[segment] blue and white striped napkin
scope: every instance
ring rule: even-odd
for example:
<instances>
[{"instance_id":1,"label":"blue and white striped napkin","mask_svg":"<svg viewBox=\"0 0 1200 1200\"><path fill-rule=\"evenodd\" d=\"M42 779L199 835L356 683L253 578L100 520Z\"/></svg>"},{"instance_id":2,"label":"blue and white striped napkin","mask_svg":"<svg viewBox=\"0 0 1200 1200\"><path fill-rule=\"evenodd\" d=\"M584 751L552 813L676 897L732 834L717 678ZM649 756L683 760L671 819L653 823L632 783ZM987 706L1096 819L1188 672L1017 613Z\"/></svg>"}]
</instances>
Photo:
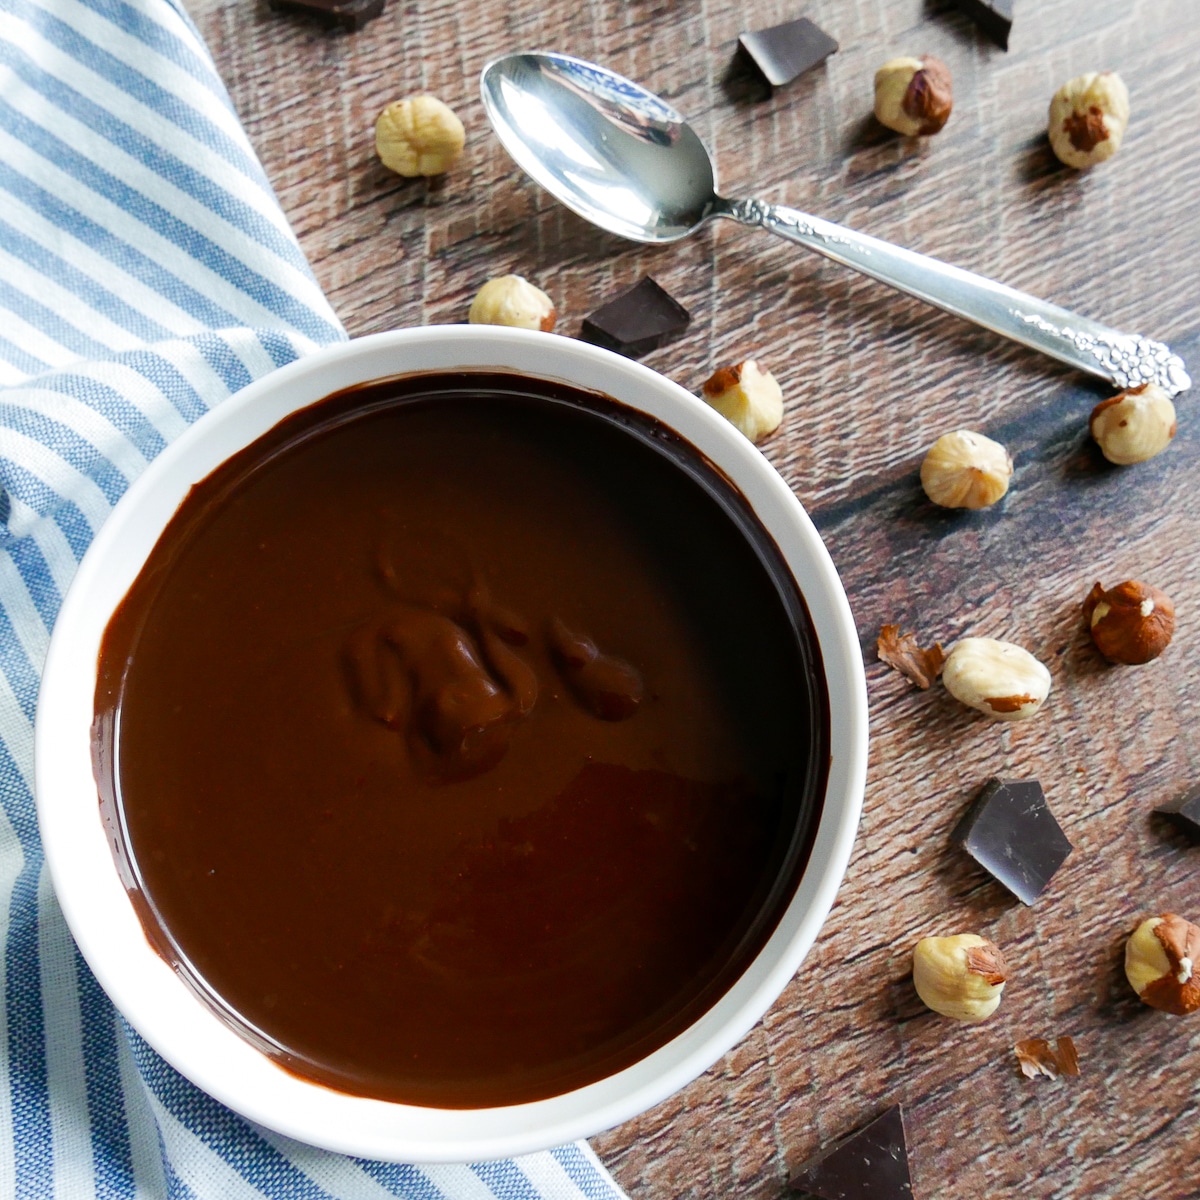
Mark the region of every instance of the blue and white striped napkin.
<instances>
[{"instance_id":1,"label":"blue and white striped napkin","mask_svg":"<svg viewBox=\"0 0 1200 1200\"><path fill-rule=\"evenodd\" d=\"M32 792L32 729L39 677L51 628L79 559L118 498L152 458L195 419L254 379L316 347L346 337L304 260L196 30L174 0L0 0L0 937L0 1197L242 1200L621 1200L622 1194L584 1142L503 1163L428 1168L367 1162L313 1150L251 1125L191 1086L121 1022L76 949L54 899L39 843Z\"/></svg>"}]
</instances>

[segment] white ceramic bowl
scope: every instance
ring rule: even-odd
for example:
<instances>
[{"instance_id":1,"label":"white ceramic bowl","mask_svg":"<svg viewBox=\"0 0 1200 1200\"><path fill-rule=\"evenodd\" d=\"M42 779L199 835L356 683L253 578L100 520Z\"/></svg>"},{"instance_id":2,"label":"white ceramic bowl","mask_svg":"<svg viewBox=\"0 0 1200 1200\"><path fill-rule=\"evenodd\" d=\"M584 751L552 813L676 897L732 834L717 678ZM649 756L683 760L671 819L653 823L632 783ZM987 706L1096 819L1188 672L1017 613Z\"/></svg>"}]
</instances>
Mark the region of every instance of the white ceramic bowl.
<instances>
[{"instance_id":1,"label":"white ceramic bowl","mask_svg":"<svg viewBox=\"0 0 1200 1200\"><path fill-rule=\"evenodd\" d=\"M493 327L437 326L376 335L328 348L256 382L196 423L153 462L123 497L84 558L53 630L36 722L36 791L42 837L58 898L83 955L114 1003L151 1046L194 1083L241 1114L278 1132L329 1150L392 1161L457 1162L485 1160L538 1150L601 1131L649 1108L695 1078L735 1044L774 1002L809 950L832 904L848 860L861 809L867 749L867 716L864 676L856 629L838 576L819 535L792 492L757 449L704 403L643 365L565 337ZM90 755L90 732L99 645L108 620L188 489L291 412L348 386L400 373L464 369L508 369L602 391L661 420L697 447L734 481L777 543L806 600L823 658L831 714L832 754L826 794L811 857L794 897L762 951L734 986L691 1027L640 1062L594 1084L546 1100L493 1109L437 1110L349 1096L300 1079L280 1068L222 1022L151 948L118 876L101 821Z\"/></svg>"}]
</instances>

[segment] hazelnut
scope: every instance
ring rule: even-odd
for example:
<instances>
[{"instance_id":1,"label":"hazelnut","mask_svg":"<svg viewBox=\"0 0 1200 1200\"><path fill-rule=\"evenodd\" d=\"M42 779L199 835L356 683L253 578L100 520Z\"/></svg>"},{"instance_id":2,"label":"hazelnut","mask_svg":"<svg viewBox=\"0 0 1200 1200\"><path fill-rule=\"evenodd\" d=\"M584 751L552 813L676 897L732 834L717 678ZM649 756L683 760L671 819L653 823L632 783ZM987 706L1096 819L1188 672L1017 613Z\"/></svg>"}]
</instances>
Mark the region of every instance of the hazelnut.
<instances>
[{"instance_id":1,"label":"hazelnut","mask_svg":"<svg viewBox=\"0 0 1200 1200\"><path fill-rule=\"evenodd\" d=\"M997 946L978 935L963 934L949 937L927 937L917 943L913 956L913 979L918 994L927 1007L944 1016L970 1023L982 1021L993 1014L999 1006L1008 971L1003 955Z\"/></svg>"},{"instance_id":2,"label":"hazelnut","mask_svg":"<svg viewBox=\"0 0 1200 1200\"><path fill-rule=\"evenodd\" d=\"M1097 582L1083 604L1083 611L1093 640L1099 650L1112 662L1130 665L1144 664L1158 657L1168 646L1173 636L1175 624L1175 607L1169 596L1158 589L1135 580L1128 580L1108 590Z\"/></svg>"},{"instance_id":3,"label":"hazelnut","mask_svg":"<svg viewBox=\"0 0 1200 1200\"><path fill-rule=\"evenodd\" d=\"M875 76L875 117L885 126L905 136L911 137L935 134L943 128L951 113L953 100L950 72L945 63L935 57L926 55L922 58L904 57L893 58L881 66Z\"/></svg>"},{"instance_id":4,"label":"hazelnut","mask_svg":"<svg viewBox=\"0 0 1200 1200\"><path fill-rule=\"evenodd\" d=\"M703 385L703 398L751 440L757 442L778 428L783 419L783 398L780 386L771 373L762 371L752 358L736 365L718 369Z\"/></svg>"},{"instance_id":5,"label":"hazelnut","mask_svg":"<svg viewBox=\"0 0 1200 1200\"><path fill-rule=\"evenodd\" d=\"M1176 434L1176 410L1170 397L1158 384L1150 383L1123 392L1100 403L1093 410L1090 420L1090 431L1107 460L1118 465L1127 465L1148 460L1166 449Z\"/></svg>"},{"instance_id":6,"label":"hazelnut","mask_svg":"<svg viewBox=\"0 0 1200 1200\"><path fill-rule=\"evenodd\" d=\"M1065 165L1083 170L1112 157L1120 147L1130 116L1128 90L1117 72L1107 71L1102 73L1089 72L1070 80L1055 93L1049 108L1048 134L1053 151Z\"/></svg>"},{"instance_id":7,"label":"hazelnut","mask_svg":"<svg viewBox=\"0 0 1200 1200\"><path fill-rule=\"evenodd\" d=\"M1125 971L1130 984L1147 1005L1175 1015L1185 1015L1200 1009L1200 927L1175 914L1165 913L1143 921L1126 942Z\"/></svg>"},{"instance_id":8,"label":"hazelnut","mask_svg":"<svg viewBox=\"0 0 1200 1200\"><path fill-rule=\"evenodd\" d=\"M377 120L375 131L377 152L383 164L391 170L405 177L432 176L444 173L461 154L465 140L465 132L461 121L447 105L432 95L423 94L396 101L385 108Z\"/></svg>"},{"instance_id":9,"label":"hazelnut","mask_svg":"<svg viewBox=\"0 0 1200 1200\"><path fill-rule=\"evenodd\" d=\"M518 275L510 274L489 280L480 288L471 305L468 318L470 323L496 325L539 330L548 332L554 329L557 314L553 303L547 294Z\"/></svg>"},{"instance_id":10,"label":"hazelnut","mask_svg":"<svg viewBox=\"0 0 1200 1200\"><path fill-rule=\"evenodd\" d=\"M958 642L947 657L942 676L946 688L956 699L996 720L1009 721L1023 720L1035 714L1048 696L1051 686L1051 677L1047 668L1026 650L1012 643L988 638L970 637Z\"/></svg>"},{"instance_id":11,"label":"hazelnut","mask_svg":"<svg viewBox=\"0 0 1200 1200\"><path fill-rule=\"evenodd\" d=\"M1013 471L1012 460L1005 447L982 434L962 430L942 435L927 452L920 471L922 485L929 499L941 507L979 509L993 504L1006 494Z\"/></svg>"}]
</instances>

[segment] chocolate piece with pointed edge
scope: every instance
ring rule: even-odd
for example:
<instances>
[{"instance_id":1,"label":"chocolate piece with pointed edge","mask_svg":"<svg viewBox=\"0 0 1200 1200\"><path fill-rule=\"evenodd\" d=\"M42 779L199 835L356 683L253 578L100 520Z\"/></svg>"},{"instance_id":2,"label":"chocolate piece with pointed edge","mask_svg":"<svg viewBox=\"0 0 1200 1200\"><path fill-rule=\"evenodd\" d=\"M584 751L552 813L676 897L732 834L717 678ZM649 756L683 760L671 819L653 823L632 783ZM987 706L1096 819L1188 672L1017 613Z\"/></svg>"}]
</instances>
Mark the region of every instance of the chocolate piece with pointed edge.
<instances>
[{"instance_id":1,"label":"chocolate piece with pointed edge","mask_svg":"<svg viewBox=\"0 0 1200 1200\"><path fill-rule=\"evenodd\" d=\"M839 48L837 41L808 19L802 18L762 30L743 33L738 39L739 52L773 88L782 86L823 61Z\"/></svg>"},{"instance_id":2,"label":"chocolate piece with pointed edge","mask_svg":"<svg viewBox=\"0 0 1200 1200\"><path fill-rule=\"evenodd\" d=\"M690 314L650 277L646 276L637 285L609 301L583 320L581 334L583 340L636 358L664 344L684 331L690 322Z\"/></svg>"},{"instance_id":3,"label":"chocolate piece with pointed edge","mask_svg":"<svg viewBox=\"0 0 1200 1200\"><path fill-rule=\"evenodd\" d=\"M1003 49L1007 51L1009 34L1013 21L1013 8L1014 0L957 0L958 8L973 21L984 34Z\"/></svg>"},{"instance_id":4,"label":"chocolate piece with pointed edge","mask_svg":"<svg viewBox=\"0 0 1200 1200\"><path fill-rule=\"evenodd\" d=\"M789 1187L820 1200L912 1200L912 1192L904 1128L902 1108L895 1104L867 1127L826 1148L800 1167L789 1181Z\"/></svg>"},{"instance_id":5,"label":"chocolate piece with pointed edge","mask_svg":"<svg viewBox=\"0 0 1200 1200\"><path fill-rule=\"evenodd\" d=\"M1194 842L1200 844L1200 783L1185 793L1177 800L1154 810L1158 814L1167 819Z\"/></svg>"},{"instance_id":6,"label":"chocolate piece with pointed edge","mask_svg":"<svg viewBox=\"0 0 1200 1200\"><path fill-rule=\"evenodd\" d=\"M951 835L951 841L960 845L1002 884L1026 905L1031 905L1044 890L1073 848L1047 805L1041 784L1035 780L1002 780L995 778L988 782Z\"/></svg>"},{"instance_id":7,"label":"chocolate piece with pointed edge","mask_svg":"<svg viewBox=\"0 0 1200 1200\"><path fill-rule=\"evenodd\" d=\"M315 16L325 24L339 26L349 31L355 31L370 20L382 13L387 0L268 0L272 11L294 12Z\"/></svg>"}]
</instances>

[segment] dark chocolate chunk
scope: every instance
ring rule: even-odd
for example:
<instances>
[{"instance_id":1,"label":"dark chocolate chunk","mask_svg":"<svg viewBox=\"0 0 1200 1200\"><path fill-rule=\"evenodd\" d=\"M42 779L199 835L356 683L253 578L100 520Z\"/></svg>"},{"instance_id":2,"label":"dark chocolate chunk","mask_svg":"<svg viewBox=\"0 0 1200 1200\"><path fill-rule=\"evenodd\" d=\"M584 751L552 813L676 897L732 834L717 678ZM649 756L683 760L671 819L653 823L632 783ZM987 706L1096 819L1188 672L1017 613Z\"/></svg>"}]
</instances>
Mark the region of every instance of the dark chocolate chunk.
<instances>
[{"instance_id":1,"label":"dark chocolate chunk","mask_svg":"<svg viewBox=\"0 0 1200 1200\"><path fill-rule=\"evenodd\" d=\"M973 21L984 34L1004 50L1008 50L1008 39L1013 20L1013 0L957 0L958 8Z\"/></svg>"},{"instance_id":2,"label":"dark chocolate chunk","mask_svg":"<svg viewBox=\"0 0 1200 1200\"><path fill-rule=\"evenodd\" d=\"M1025 904L1033 904L1073 849L1047 805L1041 784L1036 781L991 779L951 834L951 841L960 845L1001 883Z\"/></svg>"},{"instance_id":3,"label":"dark chocolate chunk","mask_svg":"<svg viewBox=\"0 0 1200 1200\"><path fill-rule=\"evenodd\" d=\"M825 59L839 49L837 41L808 19L802 18L762 30L744 33L739 38L739 51L773 88L790 82Z\"/></svg>"},{"instance_id":4,"label":"dark chocolate chunk","mask_svg":"<svg viewBox=\"0 0 1200 1200\"><path fill-rule=\"evenodd\" d=\"M339 26L349 31L355 31L370 20L382 13L387 0L269 0L269 6L273 11L294 12L315 16L325 24Z\"/></svg>"},{"instance_id":5,"label":"dark chocolate chunk","mask_svg":"<svg viewBox=\"0 0 1200 1200\"><path fill-rule=\"evenodd\" d=\"M791 1188L821 1200L911 1200L912 1192L902 1111L896 1104L865 1128L826 1148L800 1167L788 1183Z\"/></svg>"},{"instance_id":6,"label":"dark chocolate chunk","mask_svg":"<svg viewBox=\"0 0 1200 1200\"><path fill-rule=\"evenodd\" d=\"M1196 785L1177 800L1155 810L1156 813L1167 819L1194 842L1200 843L1200 785Z\"/></svg>"},{"instance_id":7,"label":"dark chocolate chunk","mask_svg":"<svg viewBox=\"0 0 1200 1200\"><path fill-rule=\"evenodd\" d=\"M690 322L690 314L648 275L632 288L609 301L583 320L581 335L583 340L635 358L659 347L684 331Z\"/></svg>"}]
</instances>

